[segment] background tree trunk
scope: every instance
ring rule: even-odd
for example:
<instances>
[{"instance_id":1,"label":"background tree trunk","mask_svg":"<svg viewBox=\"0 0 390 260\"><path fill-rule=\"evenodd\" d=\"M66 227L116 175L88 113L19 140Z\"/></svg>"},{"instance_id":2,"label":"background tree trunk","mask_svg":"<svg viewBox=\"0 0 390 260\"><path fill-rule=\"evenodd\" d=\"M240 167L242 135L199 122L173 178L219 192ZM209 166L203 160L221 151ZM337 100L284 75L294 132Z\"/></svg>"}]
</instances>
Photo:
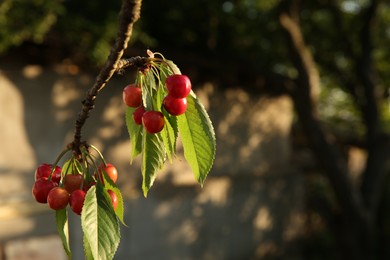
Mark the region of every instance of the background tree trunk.
<instances>
[{"instance_id":1,"label":"background tree trunk","mask_svg":"<svg viewBox=\"0 0 390 260\"><path fill-rule=\"evenodd\" d=\"M378 8L379 1L372 1L366 9L362 10L362 15L363 22L360 34L361 43L361 53L356 57L355 62L357 78L360 79L361 84L357 85L349 84L355 88L352 93L363 93L363 94L355 96L360 108L362 116L366 126L366 133L365 142L368 156L362 180L361 190L354 188L349 177L345 158L337 150L333 139L323 128L316 110L316 103L319 84L319 74L313 57L305 42L299 21L300 9L300 1L292 1L287 5L283 7L280 16L280 24L285 29L291 56L291 60L298 72L296 84L291 93L299 120L311 148L322 168L332 187L342 212L342 217L346 231L348 247L345 251L345 256L349 259L373 259L377 254L377 248L375 236L377 227L375 226L378 208L383 192L383 182L386 172L386 162L389 157L389 137L381 130L374 70L372 60L371 28Z\"/></svg>"}]
</instances>

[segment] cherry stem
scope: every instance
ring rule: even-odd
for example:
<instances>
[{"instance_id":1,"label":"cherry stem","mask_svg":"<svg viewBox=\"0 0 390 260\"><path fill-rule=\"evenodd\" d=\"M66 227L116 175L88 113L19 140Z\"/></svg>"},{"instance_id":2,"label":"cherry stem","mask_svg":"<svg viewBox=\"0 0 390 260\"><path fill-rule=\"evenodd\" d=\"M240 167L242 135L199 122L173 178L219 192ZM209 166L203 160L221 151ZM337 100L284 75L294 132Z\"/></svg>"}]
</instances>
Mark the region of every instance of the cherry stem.
<instances>
[{"instance_id":1,"label":"cherry stem","mask_svg":"<svg viewBox=\"0 0 390 260\"><path fill-rule=\"evenodd\" d=\"M64 172L65 173L63 177L62 175L63 179L62 177L61 180L61 186L65 183L62 183L63 182L66 175L68 175L70 170L69 170L72 166L73 168L73 163L71 160L67 165L67 167ZM72 160L74 160L73 156L71 159Z\"/></svg>"},{"instance_id":2,"label":"cherry stem","mask_svg":"<svg viewBox=\"0 0 390 260\"><path fill-rule=\"evenodd\" d=\"M91 111L94 107L96 98L99 92L103 89L114 74L116 72L130 65L139 65L139 61L145 61L145 58L135 57L126 61L121 61L124 51L128 46L128 42L132 34L134 24L140 17L141 0L124 0L121 9L119 16L119 30L115 42L105 63L99 73L94 84L87 92L86 97L82 102L82 108L75 123L74 141L70 145L77 159L82 159L81 152L81 147L83 144L81 141L81 131Z\"/></svg>"},{"instance_id":3,"label":"cherry stem","mask_svg":"<svg viewBox=\"0 0 390 260\"><path fill-rule=\"evenodd\" d=\"M87 156L91 161L92 164L96 171L96 180L101 182L101 184L102 182L103 184L102 177L101 175L100 177L99 168L96 164L94 159L91 154L87 154Z\"/></svg>"},{"instance_id":4,"label":"cherry stem","mask_svg":"<svg viewBox=\"0 0 390 260\"><path fill-rule=\"evenodd\" d=\"M50 174L48 180L51 181L52 177L52 175L54 172L58 163L65 154L71 150L70 148L67 148L65 149L59 154L54 163L53 165L52 163L52 166Z\"/></svg>"},{"instance_id":5,"label":"cherry stem","mask_svg":"<svg viewBox=\"0 0 390 260\"><path fill-rule=\"evenodd\" d=\"M148 68L148 66L150 63L152 59L147 57L143 57L137 56L135 57L133 57L122 59L119 60L116 67L116 71L120 71L125 69L129 67L135 67L142 71Z\"/></svg>"},{"instance_id":6,"label":"cherry stem","mask_svg":"<svg viewBox=\"0 0 390 260\"><path fill-rule=\"evenodd\" d=\"M102 154L98 149L99 148L94 147L96 146L90 145L90 147L96 151L103 162L103 163L106 168L107 164Z\"/></svg>"},{"instance_id":7,"label":"cherry stem","mask_svg":"<svg viewBox=\"0 0 390 260\"><path fill-rule=\"evenodd\" d=\"M87 157L89 153L87 149L83 149L82 154L83 165L82 163L81 165L83 168L82 174L83 178L83 180L87 179L87 178L86 174L87 176L89 172L88 162L87 161ZM83 189L85 182L83 181L80 186L80 189Z\"/></svg>"},{"instance_id":8,"label":"cherry stem","mask_svg":"<svg viewBox=\"0 0 390 260\"><path fill-rule=\"evenodd\" d=\"M150 58L150 60L162 63L169 67L169 68L174 75L175 73L175 72L171 65L167 62L166 62L165 58L161 59L163 58Z\"/></svg>"}]
</instances>

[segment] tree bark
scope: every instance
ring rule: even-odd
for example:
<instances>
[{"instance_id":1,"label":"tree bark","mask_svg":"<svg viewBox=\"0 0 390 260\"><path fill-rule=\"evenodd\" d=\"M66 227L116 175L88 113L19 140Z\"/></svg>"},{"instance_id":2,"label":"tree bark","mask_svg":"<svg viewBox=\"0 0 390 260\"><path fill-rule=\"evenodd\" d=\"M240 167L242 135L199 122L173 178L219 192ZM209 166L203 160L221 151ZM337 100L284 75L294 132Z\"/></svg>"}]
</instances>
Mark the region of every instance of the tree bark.
<instances>
[{"instance_id":1,"label":"tree bark","mask_svg":"<svg viewBox=\"0 0 390 260\"><path fill-rule=\"evenodd\" d=\"M98 94L106 85L115 72L120 68L120 60L124 52L128 45L128 42L132 34L134 23L138 20L140 16L141 0L123 0L121 10L119 16L119 28L116 40L104 65L100 71L93 86L88 91L86 97L82 102L82 108L75 123L74 141L69 145L77 156L81 154L80 148L81 142L81 130L86 121L89 116L90 111L94 108L95 100Z\"/></svg>"},{"instance_id":2,"label":"tree bark","mask_svg":"<svg viewBox=\"0 0 390 260\"><path fill-rule=\"evenodd\" d=\"M329 181L341 208L345 221L348 232L349 249L348 254L351 259L369 259L372 254L372 250L369 242L371 233L368 216L364 206L360 192L353 188L352 184L349 178L346 163L333 145L331 140L324 131L321 126L316 109L317 91L319 83L319 75L317 67L311 54L305 43L299 22L299 11L296 1L280 14L280 23L286 32L293 63L298 71L298 76L296 82L296 87L292 92L292 97L296 111L303 129L308 139L311 148L323 169L325 174Z\"/></svg>"}]
</instances>

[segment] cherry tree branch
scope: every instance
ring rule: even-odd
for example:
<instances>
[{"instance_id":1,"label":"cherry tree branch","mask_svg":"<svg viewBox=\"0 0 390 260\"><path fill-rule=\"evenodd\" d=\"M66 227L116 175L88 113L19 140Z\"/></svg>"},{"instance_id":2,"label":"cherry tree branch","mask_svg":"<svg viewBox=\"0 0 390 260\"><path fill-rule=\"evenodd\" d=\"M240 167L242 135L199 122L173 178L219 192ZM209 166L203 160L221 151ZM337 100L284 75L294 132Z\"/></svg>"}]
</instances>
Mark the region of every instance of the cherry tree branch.
<instances>
[{"instance_id":1,"label":"cherry tree branch","mask_svg":"<svg viewBox=\"0 0 390 260\"><path fill-rule=\"evenodd\" d=\"M94 108L97 95L103 89L114 74L116 72L124 67L124 63L120 61L124 52L128 45L128 43L133 31L133 25L140 17L141 0L124 0L119 15L119 28L116 40L105 63L99 73L93 86L88 90L85 98L82 102L82 108L77 118L75 125L74 140L69 145L76 155L81 155L80 147L83 143L81 141L81 131L89 115L90 111Z\"/></svg>"}]
</instances>

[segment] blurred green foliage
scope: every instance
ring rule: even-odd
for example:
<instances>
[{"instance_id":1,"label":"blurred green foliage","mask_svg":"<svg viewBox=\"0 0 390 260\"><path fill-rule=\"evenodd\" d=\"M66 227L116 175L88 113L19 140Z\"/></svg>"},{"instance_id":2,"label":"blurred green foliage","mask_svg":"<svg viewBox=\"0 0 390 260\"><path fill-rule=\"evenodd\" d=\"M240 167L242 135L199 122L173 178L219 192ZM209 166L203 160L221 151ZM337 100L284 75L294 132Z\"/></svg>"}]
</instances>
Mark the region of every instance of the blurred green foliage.
<instances>
[{"instance_id":1,"label":"blurred green foliage","mask_svg":"<svg viewBox=\"0 0 390 260\"><path fill-rule=\"evenodd\" d=\"M59 33L58 34L64 42L70 52L76 60L81 60L87 57L89 59L93 62L100 64L106 59L112 44L112 42L115 38L117 33L117 18L121 5L121 1L116 0L114 1L77 1L71 0L63 2L65 12L59 17L58 24L52 29Z\"/></svg>"},{"instance_id":2,"label":"blurred green foliage","mask_svg":"<svg viewBox=\"0 0 390 260\"><path fill-rule=\"evenodd\" d=\"M49 31L56 23L59 15L61 15L64 11L63 2L56 0L3 0L0 4L0 53L4 52L9 48L15 45L19 45L27 40L31 40L37 43L42 43L46 35Z\"/></svg>"},{"instance_id":3,"label":"blurred green foliage","mask_svg":"<svg viewBox=\"0 0 390 260\"><path fill-rule=\"evenodd\" d=\"M195 1L143 1L140 20L136 25L131 43L133 47L140 46L144 50L148 48L165 53L167 50L192 57L198 57L221 64L232 64L238 68L265 75L275 73L294 78L298 73L291 63L284 32L279 23L279 13L284 1L278 0L199 0ZM117 32L117 18L121 0L107 1L85 0L3 0L0 4L0 54L25 43L43 44L47 47L57 48L63 57L71 57L75 62L86 61L99 65L106 59ZM359 34L362 24L360 13L368 4L368 0L344 0L336 1L319 0L304 2L300 15L305 38L313 53L321 74L322 88L320 107L321 116L343 130L363 128L359 113L356 109L344 82L360 83L354 67L356 62L349 54L358 55L361 51ZM372 36L375 48L373 54L374 62L380 89L381 105L385 125L390 131L390 106L388 100L390 80L390 4L382 3Z\"/></svg>"}]
</instances>

